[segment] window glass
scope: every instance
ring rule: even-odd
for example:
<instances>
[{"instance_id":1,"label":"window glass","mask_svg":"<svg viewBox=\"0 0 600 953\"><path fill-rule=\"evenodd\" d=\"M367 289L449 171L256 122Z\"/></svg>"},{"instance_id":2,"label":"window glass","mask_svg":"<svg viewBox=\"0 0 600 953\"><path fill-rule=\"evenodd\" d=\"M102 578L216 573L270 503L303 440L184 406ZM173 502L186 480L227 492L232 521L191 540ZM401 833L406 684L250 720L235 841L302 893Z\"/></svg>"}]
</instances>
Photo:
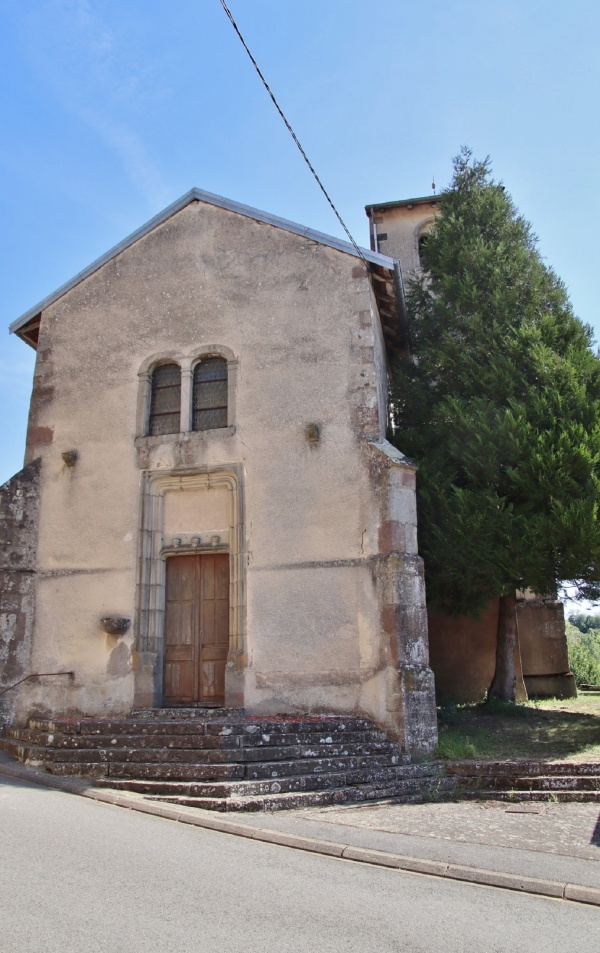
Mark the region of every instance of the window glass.
<instances>
[{"instance_id":1,"label":"window glass","mask_svg":"<svg viewBox=\"0 0 600 953\"><path fill-rule=\"evenodd\" d=\"M176 433L180 432L181 396L181 371L179 365L175 363L161 364L153 371L152 382L149 434L154 435Z\"/></svg>"},{"instance_id":2,"label":"window glass","mask_svg":"<svg viewBox=\"0 0 600 953\"><path fill-rule=\"evenodd\" d=\"M220 357L209 357L197 364L194 370L193 395L193 417L192 430L199 431L227 427L227 361Z\"/></svg>"}]
</instances>

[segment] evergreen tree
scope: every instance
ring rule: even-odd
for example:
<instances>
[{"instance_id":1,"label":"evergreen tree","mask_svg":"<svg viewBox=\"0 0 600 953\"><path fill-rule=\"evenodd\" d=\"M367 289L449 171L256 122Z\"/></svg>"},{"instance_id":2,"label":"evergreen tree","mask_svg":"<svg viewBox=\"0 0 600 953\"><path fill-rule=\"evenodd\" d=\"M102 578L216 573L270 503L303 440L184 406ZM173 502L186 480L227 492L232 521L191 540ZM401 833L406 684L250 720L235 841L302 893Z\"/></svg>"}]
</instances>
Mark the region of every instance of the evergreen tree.
<instances>
[{"instance_id":1,"label":"evergreen tree","mask_svg":"<svg viewBox=\"0 0 600 953\"><path fill-rule=\"evenodd\" d=\"M579 598L600 597L600 362L591 349L591 330L574 316L564 286L542 259L529 225L518 213L503 186L491 178L489 160L475 161L466 149L454 161L454 175L424 249L425 275L408 284L410 354L394 366L391 385L392 441L419 464L418 493L420 549L425 561L429 606L453 614L477 614L492 597L500 598L496 670L488 696L515 700L514 650L517 640L516 591L529 588L541 594L553 592L562 581L576 585Z\"/></svg>"}]
</instances>

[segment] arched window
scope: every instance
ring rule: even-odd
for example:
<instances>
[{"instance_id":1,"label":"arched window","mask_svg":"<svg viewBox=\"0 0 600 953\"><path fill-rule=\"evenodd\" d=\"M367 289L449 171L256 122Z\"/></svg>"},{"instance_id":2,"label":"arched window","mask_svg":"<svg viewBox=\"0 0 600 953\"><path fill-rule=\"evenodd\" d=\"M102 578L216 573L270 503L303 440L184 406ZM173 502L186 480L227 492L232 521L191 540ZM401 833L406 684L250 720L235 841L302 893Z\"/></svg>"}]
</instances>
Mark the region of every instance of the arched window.
<instances>
[{"instance_id":1,"label":"arched window","mask_svg":"<svg viewBox=\"0 0 600 953\"><path fill-rule=\"evenodd\" d=\"M150 415L149 424L149 435L160 435L180 432L181 409L181 369L177 363L165 363L156 367L152 374Z\"/></svg>"},{"instance_id":2,"label":"arched window","mask_svg":"<svg viewBox=\"0 0 600 953\"><path fill-rule=\"evenodd\" d=\"M418 241L418 250L419 260L421 268L425 270L426 267L425 262L426 258L427 246L429 239L429 235L426 231L419 236Z\"/></svg>"},{"instance_id":3,"label":"arched window","mask_svg":"<svg viewBox=\"0 0 600 953\"><path fill-rule=\"evenodd\" d=\"M221 357L208 357L201 360L194 368L193 389L193 413L192 430L199 431L227 427L228 417L227 397L228 393L228 374L227 361Z\"/></svg>"}]
</instances>

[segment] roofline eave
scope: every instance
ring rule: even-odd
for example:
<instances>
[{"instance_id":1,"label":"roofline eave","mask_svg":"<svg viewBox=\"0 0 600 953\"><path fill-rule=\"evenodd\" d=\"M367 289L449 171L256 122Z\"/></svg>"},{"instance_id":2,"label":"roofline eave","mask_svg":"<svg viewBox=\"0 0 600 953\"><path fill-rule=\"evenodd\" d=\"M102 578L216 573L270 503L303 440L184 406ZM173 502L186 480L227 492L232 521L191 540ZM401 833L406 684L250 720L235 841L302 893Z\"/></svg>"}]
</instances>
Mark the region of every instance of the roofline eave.
<instances>
[{"instance_id":1,"label":"roofline eave","mask_svg":"<svg viewBox=\"0 0 600 953\"><path fill-rule=\"evenodd\" d=\"M372 204L365 206L365 211L368 217L373 212L382 211L387 209L411 207L415 205L436 204L443 199L443 194L431 194L433 195L386 202L382 203Z\"/></svg>"}]
</instances>

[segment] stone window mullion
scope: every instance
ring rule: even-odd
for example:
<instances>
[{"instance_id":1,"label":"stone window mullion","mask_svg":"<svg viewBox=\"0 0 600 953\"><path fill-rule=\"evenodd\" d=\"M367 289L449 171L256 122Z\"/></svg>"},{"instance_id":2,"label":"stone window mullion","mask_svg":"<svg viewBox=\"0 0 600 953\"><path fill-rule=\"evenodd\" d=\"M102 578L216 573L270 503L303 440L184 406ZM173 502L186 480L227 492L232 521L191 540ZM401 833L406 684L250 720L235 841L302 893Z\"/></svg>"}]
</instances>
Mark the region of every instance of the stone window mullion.
<instances>
[{"instance_id":1,"label":"stone window mullion","mask_svg":"<svg viewBox=\"0 0 600 953\"><path fill-rule=\"evenodd\" d=\"M185 433L192 431L192 404L193 382L193 370L191 365L191 361L181 361L181 415L180 432Z\"/></svg>"}]
</instances>

